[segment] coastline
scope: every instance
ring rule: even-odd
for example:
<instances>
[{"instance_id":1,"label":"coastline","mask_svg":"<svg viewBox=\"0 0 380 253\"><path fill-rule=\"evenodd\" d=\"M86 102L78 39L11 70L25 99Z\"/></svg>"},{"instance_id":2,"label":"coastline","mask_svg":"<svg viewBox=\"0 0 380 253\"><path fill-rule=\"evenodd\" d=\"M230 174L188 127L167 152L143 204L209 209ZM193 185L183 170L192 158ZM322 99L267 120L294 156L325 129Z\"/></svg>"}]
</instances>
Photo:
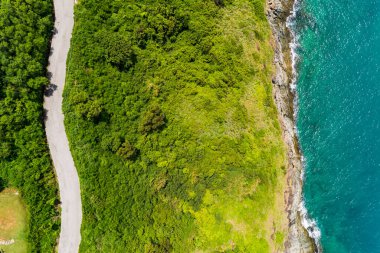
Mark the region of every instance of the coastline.
<instances>
[{"instance_id":1,"label":"coastline","mask_svg":"<svg viewBox=\"0 0 380 253\"><path fill-rule=\"evenodd\" d=\"M311 231L305 228L305 222L307 218L307 214L305 208L303 208L302 189L303 182L302 181L303 168L302 157L297 136L295 122L295 108L294 103L295 99L295 95L292 90L292 83L294 75L293 70L294 61L291 48L291 44L293 40L291 32L287 26L287 19L293 10L294 0L267 0L267 5L266 14L272 30L272 44L275 54L274 64L275 68L275 74L272 79L274 100L277 107L279 120L282 128L282 134L287 150L288 165L286 177L287 179L287 189L284 193L287 214L289 222L289 229L287 238L285 242L285 252L293 253L300 252L306 253L311 252L320 252L318 244L309 234L313 232L311 226Z\"/></svg>"}]
</instances>

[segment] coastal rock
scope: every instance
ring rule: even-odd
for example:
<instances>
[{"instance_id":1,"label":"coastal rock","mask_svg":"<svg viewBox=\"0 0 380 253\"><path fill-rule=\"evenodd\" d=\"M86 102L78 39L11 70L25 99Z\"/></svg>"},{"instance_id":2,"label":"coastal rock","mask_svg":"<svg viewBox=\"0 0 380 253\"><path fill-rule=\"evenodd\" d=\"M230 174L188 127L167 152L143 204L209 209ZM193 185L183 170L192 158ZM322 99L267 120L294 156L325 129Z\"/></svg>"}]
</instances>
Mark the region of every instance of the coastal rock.
<instances>
[{"instance_id":1,"label":"coastal rock","mask_svg":"<svg viewBox=\"0 0 380 253\"><path fill-rule=\"evenodd\" d=\"M290 14L293 7L294 0L267 0L267 17L273 32L273 39L272 41L275 52L274 64L276 73L272 80L273 86L273 95L278 110L279 118L283 132L283 136L287 149L288 164L287 173L287 182L288 188L285 193L286 211L288 215L289 223L289 227L288 236L285 243L285 252L294 253L301 253L318 252L318 249L313 239L309 237L307 230L301 224L302 219L301 215L302 191L302 163L295 126L294 111L294 95L291 89L292 73L292 65L290 45L291 39L291 34L286 25L287 18Z\"/></svg>"}]
</instances>

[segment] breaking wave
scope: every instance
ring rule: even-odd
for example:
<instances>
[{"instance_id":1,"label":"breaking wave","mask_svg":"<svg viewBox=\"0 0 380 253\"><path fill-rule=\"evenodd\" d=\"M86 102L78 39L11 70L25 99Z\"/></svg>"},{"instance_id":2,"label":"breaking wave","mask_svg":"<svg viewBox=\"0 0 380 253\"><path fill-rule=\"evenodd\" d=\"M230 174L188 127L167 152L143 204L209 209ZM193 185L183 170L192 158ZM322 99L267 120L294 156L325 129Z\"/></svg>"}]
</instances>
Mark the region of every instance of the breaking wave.
<instances>
[{"instance_id":1,"label":"breaking wave","mask_svg":"<svg viewBox=\"0 0 380 253\"><path fill-rule=\"evenodd\" d=\"M294 95L294 102L293 100L294 108L294 118L296 122L298 111L298 95L296 89L298 78L298 68L297 68L300 58L297 52L300 48L299 40L299 36L297 33L297 15L300 13L301 5L299 0L294 0L293 8L288 18L287 17L286 25L289 30L291 34L291 38L290 47L292 63L292 78L290 87ZM304 200L302 200L299 205L298 209L301 219L301 223L303 227L307 230L308 234L314 241L317 248L317 252L322 252L321 242L320 244L321 232L316 221L309 216L305 204ZM301 161L302 159L303 168L305 168L305 159L302 155ZM304 171L302 171L301 175L301 179L303 181ZM296 133L298 136L298 132L296 128Z\"/></svg>"}]
</instances>

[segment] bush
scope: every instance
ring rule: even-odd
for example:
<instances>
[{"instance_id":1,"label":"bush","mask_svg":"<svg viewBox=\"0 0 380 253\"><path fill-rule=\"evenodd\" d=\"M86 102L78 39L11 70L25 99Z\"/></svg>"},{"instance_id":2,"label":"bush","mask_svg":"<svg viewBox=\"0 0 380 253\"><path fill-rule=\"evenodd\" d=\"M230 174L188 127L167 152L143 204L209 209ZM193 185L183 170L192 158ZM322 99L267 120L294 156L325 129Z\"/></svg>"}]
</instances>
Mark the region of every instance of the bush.
<instances>
[{"instance_id":1,"label":"bush","mask_svg":"<svg viewBox=\"0 0 380 253\"><path fill-rule=\"evenodd\" d=\"M148 133L161 128L165 125L165 116L163 112L161 110L158 105L154 105L145 112L143 116L139 127L139 131L143 133Z\"/></svg>"},{"instance_id":2,"label":"bush","mask_svg":"<svg viewBox=\"0 0 380 253\"><path fill-rule=\"evenodd\" d=\"M117 154L123 158L127 160L129 159L133 159L136 155L137 154L137 150L127 141L125 141L119 149L118 148Z\"/></svg>"}]
</instances>

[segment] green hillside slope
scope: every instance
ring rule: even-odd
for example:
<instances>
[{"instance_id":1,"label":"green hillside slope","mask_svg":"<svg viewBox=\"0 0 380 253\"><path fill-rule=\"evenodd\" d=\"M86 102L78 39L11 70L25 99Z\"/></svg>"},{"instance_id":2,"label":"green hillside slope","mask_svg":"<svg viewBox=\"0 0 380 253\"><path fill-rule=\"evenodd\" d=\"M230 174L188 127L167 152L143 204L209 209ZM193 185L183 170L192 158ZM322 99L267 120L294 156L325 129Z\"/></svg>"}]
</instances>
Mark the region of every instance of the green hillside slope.
<instances>
[{"instance_id":1,"label":"green hillside slope","mask_svg":"<svg viewBox=\"0 0 380 253\"><path fill-rule=\"evenodd\" d=\"M0 0L0 191L4 187L9 186L18 188L26 205L29 219L29 252L53 252L59 230L59 223L57 207L57 186L55 182L54 174L47 147L43 125L43 110L42 106L44 86L48 84L46 76L46 67L49 48L49 40L53 26L52 11L52 2L39 0Z\"/></svg>"},{"instance_id":2,"label":"green hillside slope","mask_svg":"<svg viewBox=\"0 0 380 253\"><path fill-rule=\"evenodd\" d=\"M81 0L76 7L76 20L68 65L68 77L64 102L66 126L75 162L80 175L84 213L81 252L269 252L281 248L285 234L282 191L285 171L285 152L271 90L271 81L273 53L270 44L270 29L264 14L265 0L225 0L119 1Z\"/></svg>"}]
</instances>

